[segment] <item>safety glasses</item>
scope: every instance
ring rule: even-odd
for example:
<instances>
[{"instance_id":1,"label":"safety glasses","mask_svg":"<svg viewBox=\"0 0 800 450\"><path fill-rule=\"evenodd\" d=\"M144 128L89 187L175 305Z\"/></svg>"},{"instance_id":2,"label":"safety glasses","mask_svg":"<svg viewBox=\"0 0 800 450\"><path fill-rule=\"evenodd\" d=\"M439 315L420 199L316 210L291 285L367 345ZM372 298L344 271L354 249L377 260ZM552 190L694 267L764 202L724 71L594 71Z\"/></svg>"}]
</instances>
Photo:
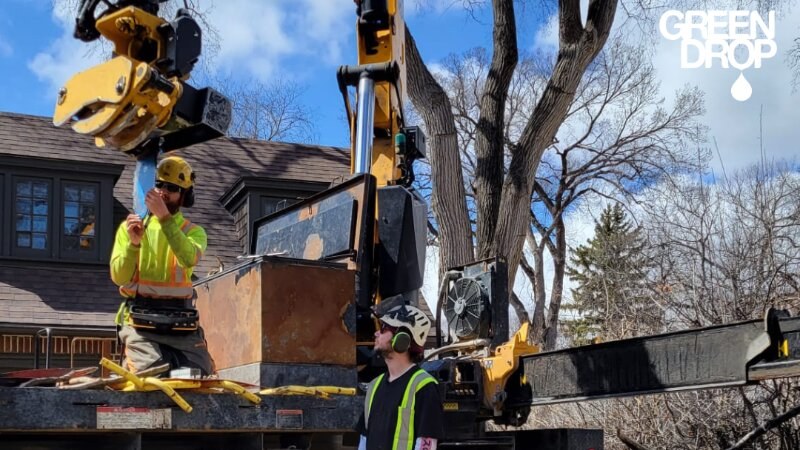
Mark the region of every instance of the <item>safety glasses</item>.
<instances>
[{"instance_id":1,"label":"safety glasses","mask_svg":"<svg viewBox=\"0 0 800 450\"><path fill-rule=\"evenodd\" d=\"M394 333L396 330L396 328L389 325L383 322L381 322L381 326L380 331L382 333L390 332Z\"/></svg>"},{"instance_id":2,"label":"safety glasses","mask_svg":"<svg viewBox=\"0 0 800 450\"><path fill-rule=\"evenodd\" d=\"M181 191L181 187L174 184L161 181L159 181L155 183L155 187L160 190L165 190L171 193L177 193Z\"/></svg>"}]
</instances>

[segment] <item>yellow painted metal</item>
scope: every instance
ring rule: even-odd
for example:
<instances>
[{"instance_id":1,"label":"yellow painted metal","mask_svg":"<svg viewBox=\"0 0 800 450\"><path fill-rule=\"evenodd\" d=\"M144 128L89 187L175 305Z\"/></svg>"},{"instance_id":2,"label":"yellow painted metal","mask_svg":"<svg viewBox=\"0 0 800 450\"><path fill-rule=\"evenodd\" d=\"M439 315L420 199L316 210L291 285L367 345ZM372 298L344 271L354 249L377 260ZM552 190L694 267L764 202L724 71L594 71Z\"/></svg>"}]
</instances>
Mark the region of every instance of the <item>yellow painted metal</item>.
<instances>
[{"instance_id":1,"label":"yellow painted metal","mask_svg":"<svg viewBox=\"0 0 800 450\"><path fill-rule=\"evenodd\" d=\"M60 91L52 122L59 127L71 126L78 133L94 136L97 147L111 146L126 151L133 150L159 128L166 124L182 92L182 86L177 76L167 80L173 87L169 94L160 90L151 82L157 71L150 65L164 54L164 45L156 27L166 22L160 18L133 7L127 7L99 19L96 26L102 35L114 44L116 56L110 60L77 74L67 81ZM152 61L138 61L134 56L140 54L139 50L144 44L157 49L150 54Z\"/></svg>"},{"instance_id":2,"label":"yellow painted metal","mask_svg":"<svg viewBox=\"0 0 800 450\"><path fill-rule=\"evenodd\" d=\"M75 131L85 134L93 134L104 130L119 113L119 109L113 106L121 103L125 97L125 93L129 92L132 79L134 62L128 58L122 57L116 57L106 62L93 67L72 77L62 89L55 111L53 121L56 126L62 126L68 124L80 112L85 108L93 109L96 120L79 120L74 122L72 126ZM97 80L112 80L104 83L97 82ZM118 83L123 89L117 89ZM96 105L110 105L105 107Z\"/></svg>"},{"instance_id":3,"label":"yellow painted metal","mask_svg":"<svg viewBox=\"0 0 800 450\"><path fill-rule=\"evenodd\" d=\"M238 384L227 380L203 380L202 383L203 387L208 388L217 388L232 392L246 399L252 403L257 405L261 403L261 398L245 389L245 388Z\"/></svg>"},{"instance_id":4,"label":"yellow painted metal","mask_svg":"<svg viewBox=\"0 0 800 450\"><path fill-rule=\"evenodd\" d=\"M143 45L155 45L157 50L153 54L153 60L144 62L151 63L163 57L165 52L161 36L158 32L158 27L167 22L166 21L139 8L128 6L97 20L96 27L100 34L113 43L115 47L114 52L119 55L137 55Z\"/></svg>"},{"instance_id":5,"label":"yellow painted metal","mask_svg":"<svg viewBox=\"0 0 800 450\"><path fill-rule=\"evenodd\" d=\"M203 387L201 381L188 380L158 379L157 380L174 390L200 389ZM161 386L154 384L147 384L146 380L153 377L146 377L141 379L146 382L141 388L130 382L128 382L117 389L125 392L140 391L147 392L161 390Z\"/></svg>"},{"instance_id":6,"label":"yellow painted metal","mask_svg":"<svg viewBox=\"0 0 800 450\"><path fill-rule=\"evenodd\" d=\"M120 376L129 382L140 388L142 388L144 385L143 379L142 379L131 372L125 369L108 359L103 357L100 362L101 366L116 374Z\"/></svg>"},{"instance_id":7,"label":"yellow painted metal","mask_svg":"<svg viewBox=\"0 0 800 450\"><path fill-rule=\"evenodd\" d=\"M788 357L789 355L789 351L788 340L784 339L779 343L778 356L781 357Z\"/></svg>"},{"instance_id":8,"label":"yellow painted metal","mask_svg":"<svg viewBox=\"0 0 800 450\"><path fill-rule=\"evenodd\" d=\"M144 379L144 382L148 385L153 385L163 392L185 412L190 414L193 409L183 397L181 397L170 385L157 378L149 377Z\"/></svg>"},{"instance_id":9,"label":"yellow painted metal","mask_svg":"<svg viewBox=\"0 0 800 450\"><path fill-rule=\"evenodd\" d=\"M505 397L505 387L509 377L518 367L521 357L540 352L539 346L528 344L527 338L529 331L529 324L525 322L510 340L496 348L492 357L479 359L483 369L484 391L484 403L486 407L491 409L497 414L501 412Z\"/></svg>"},{"instance_id":10,"label":"yellow painted metal","mask_svg":"<svg viewBox=\"0 0 800 450\"><path fill-rule=\"evenodd\" d=\"M459 410L459 406L458 402L445 402L444 401L443 406L444 411L457 411Z\"/></svg>"},{"instance_id":11,"label":"yellow painted metal","mask_svg":"<svg viewBox=\"0 0 800 450\"><path fill-rule=\"evenodd\" d=\"M110 385L113 389L127 392L136 391L142 391L146 392L159 390L167 394L179 407L189 414L193 408L175 391L180 390L193 390L206 393L219 393L223 391L231 392L242 397L255 405L261 404L261 398L247 390L239 384L228 380L208 379L189 380L185 379L161 379L150 377L140 377L116 364L106 358L102 358L100 362L101 366L125 379ZM335 390L341 390L345 388L321 386L316 388L325 393L334 393L345 394ZM352 389L351 395L355 395L355 389Z\"/></svg>"},{"instance_id":12,"label":"yellow painted metal","mask_svg":"<svg viewBox=\"0 0 800 450\"><path fill-rule=\"evenodd\" d=\"M285 396L292 395L303 395L314 396L326 399L330 398L330 395L349 395L351 396L356 394L355 388L351 388L332 386L310 386L288 385L279 387L262 389L259 394L264 396L279 395Z\"/></svg>"},{"instance_id":13,"label":"yellow painted metal","mask_svg":"<svg viewBox=\"0 0 800 450\"><path fill-rule=\"evenodd\" d=\"M121 376L131 383L132 387L130 390L140 390L144 391L157 389L163 392L184 411L189 414L193 408L171 387L159 379L151 377L141 378L130 372L106 358L102 358L100 362L101 366ZM122 390L128 390L124 386Z\"/></svg>"},{"instance_id":14,"label":"yellow painted metal","mask_svg":"<svg viewBox=\"0 0 800 450\"><path fill-rule=\"evenodd\" d=\"M358 65L394 62L399 66L399 77L396 88L388 82L376 82L375 88L374 129L384 130L380 135L375 137L373 143L373 154L370 173L376 177L378 187L390 185L401 177L401 173L397 166L394 144L394 137L400 130L400 112L406 98L405 90L406 82L405 55L405 27L402 0L388 0L387 4L389 13L389 28L377 32L378 47L375 54L367 54L364 36L358 36ZM353 156L351 160L355 161L355 139L351 139ZM351 120L351 130L355 128L355 122Z\"/></svg>"}]
</instances>

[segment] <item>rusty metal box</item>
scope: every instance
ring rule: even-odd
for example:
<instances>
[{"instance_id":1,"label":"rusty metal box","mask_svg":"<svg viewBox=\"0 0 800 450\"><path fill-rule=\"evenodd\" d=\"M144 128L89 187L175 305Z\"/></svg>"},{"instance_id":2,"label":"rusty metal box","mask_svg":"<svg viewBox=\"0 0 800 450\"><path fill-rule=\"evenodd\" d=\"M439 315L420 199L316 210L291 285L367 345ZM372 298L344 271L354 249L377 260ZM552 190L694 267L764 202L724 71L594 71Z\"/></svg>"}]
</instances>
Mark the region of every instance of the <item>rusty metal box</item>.
<instances>
[{"instance_id":1,"label":"rusty metal box","mask_svg":"<svg viewBox=\"0 0 800 450\"><path fill-rule=\"evenodd\" d=\"M307 367L310 372L319 372L319 365L333 365L355 373L356 355L355 325L356 321L354 304L356 279L355 271L342 264L275 257L259 257L203 280L195 285L197 296L196 303L210 352L220 374L236 374L239 380L264 385L275 384L266 382L270 372L265 365L273 365L273 376L278 367L286 368L290 366ZM289 379L280 375L275 383L309 381Z\"/></svg>"}]
</instances>

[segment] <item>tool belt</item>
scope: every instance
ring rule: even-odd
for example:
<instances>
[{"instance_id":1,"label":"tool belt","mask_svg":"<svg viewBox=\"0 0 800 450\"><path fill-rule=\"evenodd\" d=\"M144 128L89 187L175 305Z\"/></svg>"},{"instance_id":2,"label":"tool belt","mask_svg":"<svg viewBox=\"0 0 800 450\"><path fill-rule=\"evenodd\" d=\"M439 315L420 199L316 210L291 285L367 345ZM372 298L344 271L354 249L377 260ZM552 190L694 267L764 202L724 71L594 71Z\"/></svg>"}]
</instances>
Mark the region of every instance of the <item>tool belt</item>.
<instances>
[{"instance_id":1,"label":"tool belt","mask_svg":"<svg viewBox=\"0 0 800 450\"><path fill-rule=\"evenodd\" d=\"M159 333L180 334L195 332L199 326L199 316L197 310L193 308L191 300L179 299L151 299L139 297L127 300L131 327L139 330Z\"/></svg>"}]
</instances>

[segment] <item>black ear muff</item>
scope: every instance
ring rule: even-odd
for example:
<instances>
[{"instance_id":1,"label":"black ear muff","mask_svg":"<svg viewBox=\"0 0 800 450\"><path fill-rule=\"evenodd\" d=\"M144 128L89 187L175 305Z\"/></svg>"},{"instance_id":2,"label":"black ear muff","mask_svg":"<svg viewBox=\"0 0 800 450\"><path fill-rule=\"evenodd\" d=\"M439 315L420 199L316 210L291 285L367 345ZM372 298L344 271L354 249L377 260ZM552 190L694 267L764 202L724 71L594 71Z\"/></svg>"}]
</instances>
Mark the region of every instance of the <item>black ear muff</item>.
<instances>
[{"instance_id":1,"label":"black ear muff","mask_svg":"<svg viewBox=\"0 0 800 450\"><path fill-rule=\"evenodd\" d=\"M195 199L193 187L188 188L190 189L184 191L183 195L182 206L185 207L191 207L194 205Z\"/></svg>"},{"instance_id":2,"label":"black ear muff","mask_svg":"<svg viewBox=\"0 0 800 450\"><path fill-rule=\"evenodd\" d=\"M395 334L392 339L391 344L394 351L398 353L404 353L408 351L410 347L411 343L411 336L407 333L402 331Z\"/></svg>"}]
</instances>

